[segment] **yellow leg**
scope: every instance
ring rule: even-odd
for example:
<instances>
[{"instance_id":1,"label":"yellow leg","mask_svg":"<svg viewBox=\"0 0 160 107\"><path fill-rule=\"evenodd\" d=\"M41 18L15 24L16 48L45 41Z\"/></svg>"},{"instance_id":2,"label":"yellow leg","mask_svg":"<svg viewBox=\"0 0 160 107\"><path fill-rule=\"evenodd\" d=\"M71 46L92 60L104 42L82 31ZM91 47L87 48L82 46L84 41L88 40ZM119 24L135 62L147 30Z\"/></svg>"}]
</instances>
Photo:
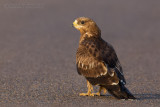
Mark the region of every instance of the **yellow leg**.
<instances>
[{"instance_id":1,"label":"yellow leg","mask_svg":"<svg viewBox=\"0 0 160 107\"><path fill-rule=\"evenodd\" d=\"M100 96L101 94L102 89L103 91L103 93L106 94L107 90L103 87L100 86L99 91L96 93L91 93L95 96L96 94L96 96Z\"/></svg>"},{"instance_id":2,"label":"yellow leg","mask_svg":"<svg viewBox=\"0 0 160 107\"><path fill-rule=\"evenodd\" d=\"M106 94L107 92L106 88L102 87L103 89L103 93Z\"/></svg>"},{"instance_id":3,"label":"yellow leg","mask_svg":"<svg viewBox=\"0 0 160 107\"><path fill-rule=\"evenodd\" d=\"M95 95L91 93L93 90L93 86L89 83L88 79L87 82L88 92L86 93L81 93L78 95L83 96L93 96Z\"/></svg>"},{"instance_id":4,"label":"yellow leg","mask_svg":"<svg viewBox=\"0 0 160 107\"><path fill-rule=\"evenodd\" d=\"M96 93L92 93L93 91L93 86L89 83L88 79L87 82L88 92L86 93L81 93L78 95L83 96L100 96L102 89L103 91L103 92L105 95L107 91L104 87L100 86L99 91Z\"/></svg>"}]
</instances>

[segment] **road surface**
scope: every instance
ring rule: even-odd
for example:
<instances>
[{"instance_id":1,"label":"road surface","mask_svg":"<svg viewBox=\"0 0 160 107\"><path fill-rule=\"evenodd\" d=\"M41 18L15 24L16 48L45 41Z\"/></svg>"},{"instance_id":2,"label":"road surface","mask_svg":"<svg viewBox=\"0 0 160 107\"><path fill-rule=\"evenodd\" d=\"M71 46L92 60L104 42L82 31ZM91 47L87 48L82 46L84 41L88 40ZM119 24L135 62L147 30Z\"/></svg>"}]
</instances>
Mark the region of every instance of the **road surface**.
<instances>
[{"instance_id":1,"label":"road surface","mask_svg":"<svg viewBox=\"0 0 160 107\"><path fill-rule=\"evenodd\" d=\"M136 0L132 1L124 0L103 0L99 1L93 0L81 0L77 1L73 0L52 0L54 1L46 0L16 0L12 1L8 0L1 0L0 3L0 105L3 107L24 106L29 107L33 106L38 107L65 106L84 106L88 107L91 106L95 107L99 106L101 107L106 106L131 107L140 106L153 107L151 106L158 107L160 104L160 28L160 1L156 0L153 1L149 0ZM106 96L86 97L79 96L79 93L87 91L86 82L85 78L79 75L76 70L75 61L75 55L78 44L80 32L71 26L74 19L81 16L84 16L92 18L100 28L102 32L102 38L113 45L117 53L124 70L124 74L127 82L126 86L138 99L134 101L127 101L117 100L108 94ZM97 92L97 87L94 88Z\"/></svg>"}]
</instances>

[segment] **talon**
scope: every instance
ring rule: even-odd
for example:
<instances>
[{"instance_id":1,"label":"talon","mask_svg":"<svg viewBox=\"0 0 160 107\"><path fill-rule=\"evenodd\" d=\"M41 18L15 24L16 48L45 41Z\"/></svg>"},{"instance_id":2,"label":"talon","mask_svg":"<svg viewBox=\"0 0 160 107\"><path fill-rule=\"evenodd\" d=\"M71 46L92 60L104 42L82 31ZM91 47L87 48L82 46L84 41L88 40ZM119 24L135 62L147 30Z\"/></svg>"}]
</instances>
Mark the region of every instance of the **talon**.
<instances>
[{"instance_id":1,"label":"talon","mask_svg":"<svg viewBox=\"0 0 160 107\"><path fill-rule=\"evenodd\" d=\"M81 93L78 95L83 96L88 96L88 93Z\"/></svg>"},{"instance_id":2,"label":"talon","mask_svg":"<svg viewBox=\"0 0 160 107\"><path fill-rule=\"evenodd\" d=\"M88 93L81 93L78 95L83 96L94 96L94 94Z\"/></svg>"},{"instance_id":3,"label":"talon","mask_svg":"<svg viewBox=\"0 0 160 107\"><path fill-rule=\"evenodd\" d=\"M100 95L99 91L97 94L96 92L96 96L100 96Z\"/></svg>"},{"instance_id":4,"label":"talon","mask_svg":"<svg viewBox=\"0 0 160 107\"><path fill-rule=\"evenodd\" d=\"M100 96L100 93L98 92L96 93L91 93L95 96Z\"/></svg>"},{"instance_id":5,"label":"talon","mask_svg":"<svg viewBox=\"0 0 160 107\"><path fill-rule=\"evenodd\" d=\"M94 93L93 93L88 96L94 96Z\"/></svg>"}]
</instances>

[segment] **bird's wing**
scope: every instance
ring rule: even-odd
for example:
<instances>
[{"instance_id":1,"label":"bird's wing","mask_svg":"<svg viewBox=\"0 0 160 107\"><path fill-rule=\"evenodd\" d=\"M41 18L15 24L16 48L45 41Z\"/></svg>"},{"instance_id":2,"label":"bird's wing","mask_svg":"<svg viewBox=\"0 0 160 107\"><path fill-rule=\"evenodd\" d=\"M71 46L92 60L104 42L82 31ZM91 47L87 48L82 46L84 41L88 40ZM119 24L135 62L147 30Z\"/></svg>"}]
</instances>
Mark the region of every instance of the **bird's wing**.
<instances>
[{"instance_id":1,"label":"bird's wing","mask_svg":"<svg viewBox=\"0 0 160 107\"><path fill-rule=\"evenodd\" d=\"M126 83L125 78L124 79L122 68L119 62L116 54L114 50L111 45L110 45L102 40L94 42L96 41L93 40L89 40L82 42L83 47L79 47L79 48L77 52L76 59L77 69L78 73L86 77L100 77L107 74L107 73L111 75L115 72L119 79L124 84Z\"/></svg>"},{"instance_id":2,"label":"bird's wing","mask_svg":"<svg viewBox=\"0 0 160 107\"><path fill-rule=\"evenodd\" d=\"M100 55L97 49L96 52L94 52L96 48L95 44L93 43L95 42L89 41L85 41L87 42L82 42L84 43L80 44L84 46L79 46L79 47L76 54L76 61L77 69L78 73L86 77L95 77L93 78L99 77L103 75L106 75L108 71L108 68L103 61L96 58L96 54L98 56Z\"/></svg>"},{"instance_id":3,"label":"bird's wing","mask_svg":"<svg viewBox=\"0 0 160 107\"><path fill-rule=\"evenodd\" d=\"M122 84L126 84L126 83L123 73L122 67L119 61L115 51L111 45L105 42L104 43L103 47L103 51L101 51L101 53L103 60L105 63L106 64L108 65L111 70L112 68L114 72L115 71L117 75L120 80L120 82L124 83Z\"/></svg>"},{"instance_id":4,"label":"bird's wing","mask_svg":"<svg viewBox=\"0 0 160 107\"><path fill-rule=\"evenodd\" d=\"M95 59L93 58L95 57L90 56L86 57L88 56L81 58L83 57L77 58L79 59L76 64L77 65L77 69L78 73L86 77L92 77L96 78L107 74L108 70L107 66L106 68L104 64L104 63L99 61Z\"/></svg>"}]
</instances>

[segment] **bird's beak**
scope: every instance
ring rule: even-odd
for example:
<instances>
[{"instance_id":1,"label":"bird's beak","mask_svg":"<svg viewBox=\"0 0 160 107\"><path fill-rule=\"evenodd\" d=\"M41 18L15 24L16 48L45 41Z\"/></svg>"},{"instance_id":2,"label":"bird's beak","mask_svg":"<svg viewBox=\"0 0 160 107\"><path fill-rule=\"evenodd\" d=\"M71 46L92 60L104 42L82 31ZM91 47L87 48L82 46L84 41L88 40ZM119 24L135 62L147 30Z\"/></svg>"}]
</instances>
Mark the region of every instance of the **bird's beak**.
<instances>
[{"instance_id":1,"label":"bird's beak","mask_svg":"<svg viewBox=\"0 0 160 107\"><path fill-rule=\"evenodd\" d=\"M77 20L75 20L72 25L73 27L77 28L78 27Z\"/></svg>"}]
</instances>

